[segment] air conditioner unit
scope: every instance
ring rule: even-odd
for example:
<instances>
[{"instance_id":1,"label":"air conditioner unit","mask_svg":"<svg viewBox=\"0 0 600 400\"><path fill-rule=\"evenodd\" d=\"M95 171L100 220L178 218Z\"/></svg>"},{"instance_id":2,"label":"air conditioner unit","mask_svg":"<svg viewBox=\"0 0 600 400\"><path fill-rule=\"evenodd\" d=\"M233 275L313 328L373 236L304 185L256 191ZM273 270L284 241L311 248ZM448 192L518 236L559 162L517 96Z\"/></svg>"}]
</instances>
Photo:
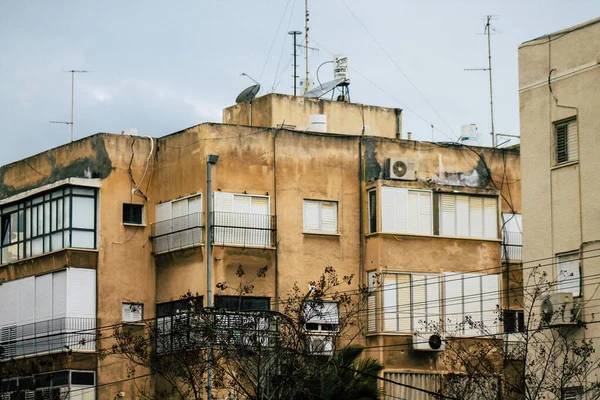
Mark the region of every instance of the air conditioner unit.
<instances>
[{"instance_id":1,"label":"air conditioner unit","mask_svg":"<svg viewBox=\"0 0 600 400\"><path fill-rule=\"evenodd\" d=\"M575 325L578 321L578 308L576 308L573 299L573 294L570 292L560 292L549 295L546 299L543 300L541 307L541 314L544 322L551 326L560 325Z\"/></svg>"},{"instance_id":2,"label":"air conditioner unit","mask_svg":"<svg viewBox=\"0 0 600 400\"><path fill-rule=\"evenodd\" d=\"M401 180L416 180L416 164L415 160L411 159L401 158L388 158L386 162L386 169L385 167L386 178L390 179Z\"/></svg>"},{"instance_id":3,"label":"air conditioner unit","mask_svg":"<svg viewBox=\"0 0 600 400\"><path fill-rule=\"evenodd\" d=\"M413 336L413 340L412 344L415 351L445 351L445 341L439 334L433 333L420 333Z\"/></svg>"},{"instance_id":4,"label":"air conditioner unit","mask_svg":"<svg viewBox=\"0 0 600 400\"><path fill-rule=\"evenodd\" d=\"M316 355L331 355L333 352L333 343L334 337L327 335L311 335L308 340L309 350L312 353Z\"/></svg>"}]
</instances>

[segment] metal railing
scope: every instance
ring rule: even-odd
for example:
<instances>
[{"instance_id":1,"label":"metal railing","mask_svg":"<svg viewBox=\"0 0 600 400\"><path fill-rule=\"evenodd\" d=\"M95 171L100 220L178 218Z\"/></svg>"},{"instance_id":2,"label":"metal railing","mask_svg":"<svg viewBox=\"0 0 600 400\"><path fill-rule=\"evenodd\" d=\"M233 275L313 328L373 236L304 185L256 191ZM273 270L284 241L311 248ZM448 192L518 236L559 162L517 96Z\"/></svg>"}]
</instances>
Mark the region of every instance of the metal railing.
<instances>
[{"instance_id":1,"label":"metal railing","mask_svg":"<svg viewBox=\"0 0 600 400\"><path fill-rule=\"evenodd\" d=\"M275 243L276 221L276 216L265 214L259 214L228 212L217 211L212 213L213 239L213 244L229 244L270 247Z\"/></svg>"},{"instance_id":2,"label":"metal railing","mask_svg":"<svg viewBox=\"0 0 600 400\"><path fill-rule=\"evenodd\" d=\"M504 231L502 239L502 262L522 262L522 232L512 232Z\"/></svg>"},{"instance_id":3,"label":"metal railing","mask_svg":"<svg viewBox=\"0 0 600 400\"><path fill-rule=\"evenodd\" d=\"M151 225L151 232L153 244L153 253L158 254L168 252L197 245L203 243L203 232L204 228L203 223L204 213L193 213L184 216L178 217L163 221L157 222Z\"/></svg>"},{"instance_id":4,"label":"metal railing","mask_svg":"<svg viewBox=\"0 0 600 400\"><path fill-rule=\"evenodd\" d=\"M5 360L10 358L28 356L51 352L68 351L95 351L96 327L96 318L79 318L65 317L22 325L11 325L0 328L0 360Z\"/></svg>"}]
</instances>

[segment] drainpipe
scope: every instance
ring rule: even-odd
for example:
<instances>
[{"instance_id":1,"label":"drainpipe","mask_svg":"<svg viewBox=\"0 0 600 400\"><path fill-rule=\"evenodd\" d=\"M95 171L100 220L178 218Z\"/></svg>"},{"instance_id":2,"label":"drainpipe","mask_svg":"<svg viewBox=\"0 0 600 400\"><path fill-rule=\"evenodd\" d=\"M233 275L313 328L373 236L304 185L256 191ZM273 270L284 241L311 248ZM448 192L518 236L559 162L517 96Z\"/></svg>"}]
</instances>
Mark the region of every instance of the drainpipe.
<instances>
[{"instance_id":1,"label":"drainpipe","mask_svg":"<svg viewBox=\"0 0 600 400\"><path fill-rule=\"evenodd\" d=\"M207 241L206 245L207 251L206 250L207 258L207 307L212 307L212 278L211 274L212 270L212 216L211 211L212 193L211 184L212 166L218 162L218 155L209 154L207 158L207 207L206 205L207 215L206 223L207 229ZM209 342L208 355L207 380L207 396L208 400L212 400L212 349Z\"/></svg>"}]
</instances>

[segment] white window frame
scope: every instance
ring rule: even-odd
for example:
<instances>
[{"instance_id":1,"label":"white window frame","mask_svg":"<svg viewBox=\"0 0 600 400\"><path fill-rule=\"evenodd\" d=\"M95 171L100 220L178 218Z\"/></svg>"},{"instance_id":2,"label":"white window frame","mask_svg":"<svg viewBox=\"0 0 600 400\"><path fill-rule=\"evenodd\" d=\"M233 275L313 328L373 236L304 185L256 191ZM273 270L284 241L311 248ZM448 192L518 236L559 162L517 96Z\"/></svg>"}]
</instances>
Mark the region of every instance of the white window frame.
<instances>
[{"instance_id":1,"label":"white window frame","mask_svg":"<svg viewBox=\"0 0 600 400\"><path fill-rule=\"evenodd\" d=\"M303 199L303 232L308 233L317 233L336 234L339 232L338 221L338 201L323 200ZM323 205L331 206L332 204L334 208L334 219L333 221L334 229L327 229L326 223L323 219ZM314 205L318 207L318 214L316 217L317 221L312 222L317 226L316 229L310 229L311 222L308 220L309 214L307 211L307 206Z\"/></svg>"},{"instance_id":2,"label":"white window frame","mask_svg":"<svg viewBox=\"0 0 600 400\"><path fill-rule=\"evenodd\" d=\"M444 236L467 237L487 239L498 239L498 196L484 196L465 194L441 193L439 197L439 235ZM495 209L493 213L486 213L486 201L494 200L495 204ZM453 198L452 210L447 209L444 204L445 199ZM476 213L475 205L479 200L481 203L481 213ZM466 212L466 216L461 215L459 209L462 208ZM476 218L481 218L481 224L478 224ZM480 230L481 234L477 234L476 229ZM452 223L448 223L451 217ZM460 197L463 202L459 202ZM489 220L491 217L493 221Z\"/></svg>"},{"instance_id":3,"label":"white window frame","mask_svg":"<svg viewBox=\"0 0 600 400\"><path fill-rule=\"evenodd\" d=\"M580 297L582 293L581 270L580 255L578 250L565 253L557 254L556 272L557 288L557 292L569 292L573 293L573 297Z\"/></svg>"},{"instance_id":4,"label":"white window frame","mask_svg":"<svg viewBox=\"0 0 600 400\"><path fill-rule=\"evenodd\" d=\"M122 302L122 322L133 323L139 323L143 322L144 316L144 304L137 302Z\"/></svg>"},{"instance_id":5,"label":"white window frame","mask_svg":"<svg viewBox=\"0 0 600 400\"><path fill-rule=\"evenodd\" d=\"M500 302L501 278L499 274L480 274L449 272L444 272L444 295L443 299L444 305L443 313L445 322L449 325L444 329L456 335L468 337L491 333L496 334L500 333L499 324L498 306ZM474 322L483 322L486 332L476 328L470 328L465 322L468 315ZM487 289L492 283L495 287L493 292ZM474 294L472 289L476 289Z\"/></svg>"},{"instance_id":6,"label":"white window frame","mask_svg":"<svg viewBox=\"0 0 600 400\"><path fill-rule=\"evenodd\" d=\"M389 271L383 273L382 297L382 331L403 333L426 332L429 324L440 323L442 318L441 297L442 282L440 274L423 273L410 273ZM425 301L415 301L416 289L421 287L425 289L424 297ZM391 295L396 299L391 305L386 298L391 299ZM398 282L399 277L407 278L407 282ZM430 285L437 286L437 290L429 291ZM400 304L400 299L408 299L408 302ZM395 277L396 283L391 282L391 276ZM395 323L396 327L389 327Z\"/></svg>"},{"instance_id":7,"label":"white window frame","mask_svg":"<svg viewBox=\"0 0 600 400\"><path fill-rule=\"evenodd\" d=\"M385 186L381 187L379 199L381 212L381 232L386 233L433 235L433 221L434 217L433 208L433 192L430 190L402 188L398 187ZM427 206L429 212L428 216L429 222L423 219L424 214L421 209L424 203L420 202L422 194L426 194L430 197ZM412 210L410 206L410 195L418 194L417 210ZM410 228L411 223L410 216L416 216L416 221L412 221L412 224L416 224L416 230Z\"/></svg>"}]
</instances>

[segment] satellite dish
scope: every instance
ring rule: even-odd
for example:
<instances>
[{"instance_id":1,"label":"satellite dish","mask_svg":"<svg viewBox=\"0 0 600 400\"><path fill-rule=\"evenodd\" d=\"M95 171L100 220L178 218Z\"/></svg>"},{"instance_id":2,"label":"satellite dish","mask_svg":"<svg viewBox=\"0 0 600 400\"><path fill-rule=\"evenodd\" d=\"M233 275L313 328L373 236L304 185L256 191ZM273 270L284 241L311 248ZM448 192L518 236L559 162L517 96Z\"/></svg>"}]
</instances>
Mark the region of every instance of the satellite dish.
<instances>
[{"instance_id":1,"label":"satellite dish","mask_svg":"<svg viewBox=\"0 0 600 400\"><path fill-rule=\"evenodd\" d=\"M405 162L400 160L395 162L392 166L392 168L393 172L396 177L403 177L407 172L407 166Z\"/></svg>"},{"instance_id":2,"label":"satellite dish","mask_svg":"<svg viewBox=\"0 0 600 400\"><path fill-rule=\"evenodd\" d=\"M249 87L244 90L237 96L236 100L236 104L238 104L246 102L251 101L255 98L261 87L260 84L256 84Z\"/></svg>"},{"instance_id":3,"label":"satellite dish","mask_svg":"<svg viewBox=\"0 0 600 400\"><path fill-rule=\"evenodd\" d=\"M343 78L339 78L325 83L312 90L311 90L304 94L304 97L313 98L318 98L324 95L339 86L347 82L347 79Z\"/></svg>"},{"instance_id":4,"label":"satellite dish","mask_svg":"<svg viewBox=\"0 0 600 400\"><path fill-rule=\"evenodd\" d=\"M442 339L440 335L434 334L429 337L428 342L431 349L437 350L441 348L442 344Z\"/></svg>"}]
</instances>

